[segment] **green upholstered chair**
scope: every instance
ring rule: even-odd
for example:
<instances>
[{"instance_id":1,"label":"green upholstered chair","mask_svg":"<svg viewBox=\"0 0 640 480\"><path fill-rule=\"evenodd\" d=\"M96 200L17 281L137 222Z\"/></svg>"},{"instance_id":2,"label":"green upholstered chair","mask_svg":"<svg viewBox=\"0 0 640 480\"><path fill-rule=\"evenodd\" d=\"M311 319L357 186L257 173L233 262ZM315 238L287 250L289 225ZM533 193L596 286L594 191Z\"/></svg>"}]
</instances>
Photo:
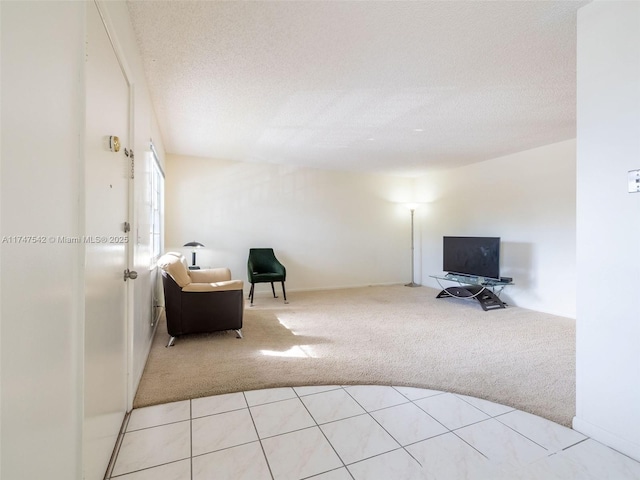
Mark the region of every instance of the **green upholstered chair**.
<instances>
[{"instance_id":1,"label":"green upholstered chair","mask_svg":"<svg viewBox=\"0 0 640 480\"><path fill-rule=\"evenodd\" d=\"M286 273L286 269L283 264L278 261L272 248L250 248L247 266L248 274L248 279L251 284L249 296L251 306L253 306L254 291L256 283L270 283L271 285L274 298L277 298L274 286L274 282L281 282L284 299L284 304L288 303L287 301L285 287Z\"/></svg>"}]
</instances>

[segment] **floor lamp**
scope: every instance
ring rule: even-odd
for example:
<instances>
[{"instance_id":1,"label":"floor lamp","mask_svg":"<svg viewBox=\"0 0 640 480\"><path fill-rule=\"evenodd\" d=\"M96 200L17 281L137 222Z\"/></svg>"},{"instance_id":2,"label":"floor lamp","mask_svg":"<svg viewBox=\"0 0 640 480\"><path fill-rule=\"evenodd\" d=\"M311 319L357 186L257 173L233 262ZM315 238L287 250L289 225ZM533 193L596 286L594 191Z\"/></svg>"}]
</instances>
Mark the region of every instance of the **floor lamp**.
<instances>
[{"instance_id":1,"label":"floor lamp","mask_svg":"<svg viewBox=\"0 0 640 480\"><path fill-rule=\"evenodd\" d=\"M415 211L419 205L414 203L404 205L410 210L411 216L411 282L404 286L411 287L418 287L422 285L415 283L414 270L414 215Z\"/></svg>"}]
</instances>

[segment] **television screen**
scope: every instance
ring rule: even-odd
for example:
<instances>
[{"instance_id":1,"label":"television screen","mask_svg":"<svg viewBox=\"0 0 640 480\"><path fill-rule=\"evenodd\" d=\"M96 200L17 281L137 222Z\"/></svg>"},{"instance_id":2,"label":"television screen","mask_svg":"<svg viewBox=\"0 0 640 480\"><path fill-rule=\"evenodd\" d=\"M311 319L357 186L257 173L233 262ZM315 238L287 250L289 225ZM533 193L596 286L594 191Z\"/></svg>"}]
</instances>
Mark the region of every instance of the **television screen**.
<instances>
[{"instance_id":1,"label":"television screen","mask_svg":"<svg viewBox=\"0 0 640 480\"><path fill-rule=\"evenodd\" d=\"M499 260L500 254L500 237L459 237L445 236L443 239L443 270L446 272L496 279L500 278Z\"/></svg>"}]
</instances>

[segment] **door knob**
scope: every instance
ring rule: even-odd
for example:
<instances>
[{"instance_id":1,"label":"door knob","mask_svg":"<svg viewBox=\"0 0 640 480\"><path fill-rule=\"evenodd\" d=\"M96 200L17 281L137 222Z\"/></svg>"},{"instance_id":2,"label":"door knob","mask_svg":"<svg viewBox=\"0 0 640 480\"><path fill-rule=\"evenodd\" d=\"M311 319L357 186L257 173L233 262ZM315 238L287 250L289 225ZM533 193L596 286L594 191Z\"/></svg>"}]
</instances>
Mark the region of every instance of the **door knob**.
<instances>
[{"instance_id":1,"label":"door knob","mask_svg":"<svg viewBox=\"0 0 640 480\"><path fill-rule=\"evenodd\" d=\"M132 271L128 269L127 268L124 272L124 281L127 281L127 279L131 279L133 280L137 278L138 274L136 271Z\"/></svg>"}]
</instances>

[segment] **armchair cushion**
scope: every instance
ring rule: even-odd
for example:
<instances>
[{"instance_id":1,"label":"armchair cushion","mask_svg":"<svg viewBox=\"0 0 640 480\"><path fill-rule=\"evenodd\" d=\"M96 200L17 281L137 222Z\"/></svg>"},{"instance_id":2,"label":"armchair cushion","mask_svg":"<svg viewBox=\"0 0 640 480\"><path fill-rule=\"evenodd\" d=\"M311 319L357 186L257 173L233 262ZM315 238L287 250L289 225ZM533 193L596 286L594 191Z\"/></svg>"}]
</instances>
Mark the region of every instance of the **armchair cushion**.
<instances>
[{"instance_id":1,"label":"armchair cushion","mask_svg":"<svg viewBox=\"0 0 640 480\"><path fill-rule=\"evenodd\" d=\"M214 268L212 269L205 269L188 271L190 277L192 282L199 283L212 283L226 281L231 280L231 271L227 268Z\"/></svg>"},{"instance_id":2,"label":"armchair cushion","mask_svg":"<svg viewBox=\"0 0 640 480\"><path fill-rule=\"evenodd\" d=\"M182 288L182 292L207 292L218 291L243 290L243 280L230 280L228 281L205 283L191 283Z\"/></svg>"},{"instance_id":3,"label":"armchair cushion","mask_svg":"<svg viewBox=\"0 0 640 480\"><path fill-rule=\"evenodd\" d=\"M173 252L168 252L159 259L157 263L160 268L168 273L181 288L191 283L192 282L186 262L183 255Z\"/></svg>"}]
</instances>

